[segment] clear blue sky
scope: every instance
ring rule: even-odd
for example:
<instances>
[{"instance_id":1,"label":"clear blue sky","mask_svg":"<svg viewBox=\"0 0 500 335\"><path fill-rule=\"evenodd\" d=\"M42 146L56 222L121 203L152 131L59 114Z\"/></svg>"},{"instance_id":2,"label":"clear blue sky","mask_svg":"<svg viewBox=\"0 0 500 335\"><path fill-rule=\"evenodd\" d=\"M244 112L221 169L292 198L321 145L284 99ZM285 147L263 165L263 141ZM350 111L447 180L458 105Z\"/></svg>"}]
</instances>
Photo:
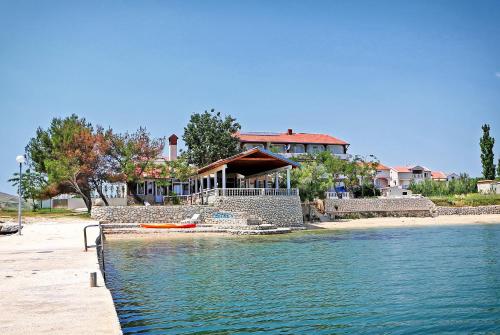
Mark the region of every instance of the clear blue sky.
<instances>
[{"instance_id":1,"label":"clear blue sky","mask_svg":"<svg viewBox=\"0 0 500 335\"><path fill-rule=\"evenodd\" d=\"M0 1L0 191L15 192L5 180L16 170L15 155L20 153L38 126L47 127L52 117L75 113L95 123L123 131L145 126L156 136L180 134L190 114L211 108L234 115L247 131L284 131L288 128L303 132L328 133L351 143L350 153L374 154L387 165L418 163L437 170L465 172L478 176L481 172L478 143L482 123L490 123L497 140L495 155L500 158L500 1L135 1Z\"/></svg>"}]
</instances>

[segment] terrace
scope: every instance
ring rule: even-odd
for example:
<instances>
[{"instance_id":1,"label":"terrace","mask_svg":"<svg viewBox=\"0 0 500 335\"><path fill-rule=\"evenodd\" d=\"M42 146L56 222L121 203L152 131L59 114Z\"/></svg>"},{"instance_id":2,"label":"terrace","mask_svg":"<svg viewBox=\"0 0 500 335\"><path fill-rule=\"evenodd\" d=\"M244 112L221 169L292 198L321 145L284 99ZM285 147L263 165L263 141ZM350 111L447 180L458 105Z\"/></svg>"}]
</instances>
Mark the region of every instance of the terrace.
<instances>
[{"instance_id":1,"label":"terrace","mask_svg":"<svg viewBox=\"0 0 500 335\"><path fill-rule=\"evenodd\" d=\"M291 187L290 174L291 170L300 166L297 162L292 161L278 154L273 153L261 148L256 147L243 152L228 158L217 161L198 170L198 174L194 180L194 192L192 196L197 202L208 203L215 197L230 197L253 196L265 197L282 196L298 196L298 190Z\"/></svg>"}]
</instances>

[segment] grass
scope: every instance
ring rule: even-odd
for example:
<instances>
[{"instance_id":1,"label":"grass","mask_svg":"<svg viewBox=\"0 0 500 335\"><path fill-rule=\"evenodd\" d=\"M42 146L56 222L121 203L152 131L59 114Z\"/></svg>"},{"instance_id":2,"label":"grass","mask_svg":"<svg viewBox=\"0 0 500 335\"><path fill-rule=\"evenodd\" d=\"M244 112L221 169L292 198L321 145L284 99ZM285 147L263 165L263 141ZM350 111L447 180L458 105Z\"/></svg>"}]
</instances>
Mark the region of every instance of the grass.
<instances>
[{"instance_id":1,"label":"grass","mask_svg":"<svg viewBox=\"0 0 500 335\"><path fill-rule=\"evenodd\" d=\"M470 193L472 194L462 195L438 196L432 196L428 198L438 206L449 206L453 207L474 206L496 205L500 205L500 194L486 194Z\"/></svg>"},{"instance_id":2,"label":"grass","mask_svg":"<svg viewBox=\"0 0 500 335\"><path fill-rule=\"evenodd\" d=\"M28 217L41 217L50 218L71 217L84 218L88 218L91 216L87 213L76 212L66 209L38 209L37 211L25 210L22 211L22 215ZM18 214L17 209L0 209L0 217L6 217L10 218L17 217Z\"/></svg>"}]
</instances>

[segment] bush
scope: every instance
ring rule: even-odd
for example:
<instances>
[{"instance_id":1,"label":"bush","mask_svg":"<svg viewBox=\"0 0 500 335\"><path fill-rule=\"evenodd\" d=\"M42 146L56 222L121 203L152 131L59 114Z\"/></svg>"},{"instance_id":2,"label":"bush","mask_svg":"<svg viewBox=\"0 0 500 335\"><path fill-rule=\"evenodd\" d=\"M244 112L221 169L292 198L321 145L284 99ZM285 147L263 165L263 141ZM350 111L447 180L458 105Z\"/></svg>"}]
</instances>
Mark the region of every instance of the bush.
<instances>
[{"instance_id":1,"label":"bush","mask_svg":"<svg viewBox=\"0 0 500 335\"><path fill-rule=\"evenodd\" d=\"M418 194L425 196L434 196L457 195L463 195L477 192L477 179L468 177L466 174L461 174L460 178L446 182L447 181L443 181L425 180L419 183L413 183L410 185L410 189L413 193Z\"/></svg>"},{"instance_id":2,"label":"bush","mask_svg":"<svg viewBox=\"0 0 500 335\"><path fill-rule=\"evenodd\" d=\"M475 193L471 194L463 195L437 196L430 197L430 200L434 202L438 206L449 206L453 207L474 206L500 205L500 194L484 194Z\"/></svg>"}]
</instances>

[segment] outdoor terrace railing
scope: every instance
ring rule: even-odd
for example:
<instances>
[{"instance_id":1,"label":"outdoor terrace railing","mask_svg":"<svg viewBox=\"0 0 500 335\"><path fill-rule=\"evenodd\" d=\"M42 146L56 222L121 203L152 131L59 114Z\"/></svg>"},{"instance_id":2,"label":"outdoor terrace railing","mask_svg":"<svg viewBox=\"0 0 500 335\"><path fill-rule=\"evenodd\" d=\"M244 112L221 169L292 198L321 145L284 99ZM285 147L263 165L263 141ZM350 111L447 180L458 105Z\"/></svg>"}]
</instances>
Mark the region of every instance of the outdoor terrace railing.
<instances>
[{"instance_id":1,"label":"outdoor terrace railing","mask_svg":"<svg viewBox=\"0 0 500 335\"><path fill-rule=\"evenodd\" d=\"M325 195L327 199L349 199L349 192L325 192Z\"/></svg>"},{"instance_id":2,"label":"outdoor terrace railing","mask_svg":"<svg viewBox=\"0 0 500 335\"><path fill-rule=\"evenodd\" d=\"M230 196L228 197L235 196L296 196L299 194L298 189L294 188L288 189L261 188L229 188L223 189L219 188L215 190L217 196Z\"/></svg>"}]
</instances>

